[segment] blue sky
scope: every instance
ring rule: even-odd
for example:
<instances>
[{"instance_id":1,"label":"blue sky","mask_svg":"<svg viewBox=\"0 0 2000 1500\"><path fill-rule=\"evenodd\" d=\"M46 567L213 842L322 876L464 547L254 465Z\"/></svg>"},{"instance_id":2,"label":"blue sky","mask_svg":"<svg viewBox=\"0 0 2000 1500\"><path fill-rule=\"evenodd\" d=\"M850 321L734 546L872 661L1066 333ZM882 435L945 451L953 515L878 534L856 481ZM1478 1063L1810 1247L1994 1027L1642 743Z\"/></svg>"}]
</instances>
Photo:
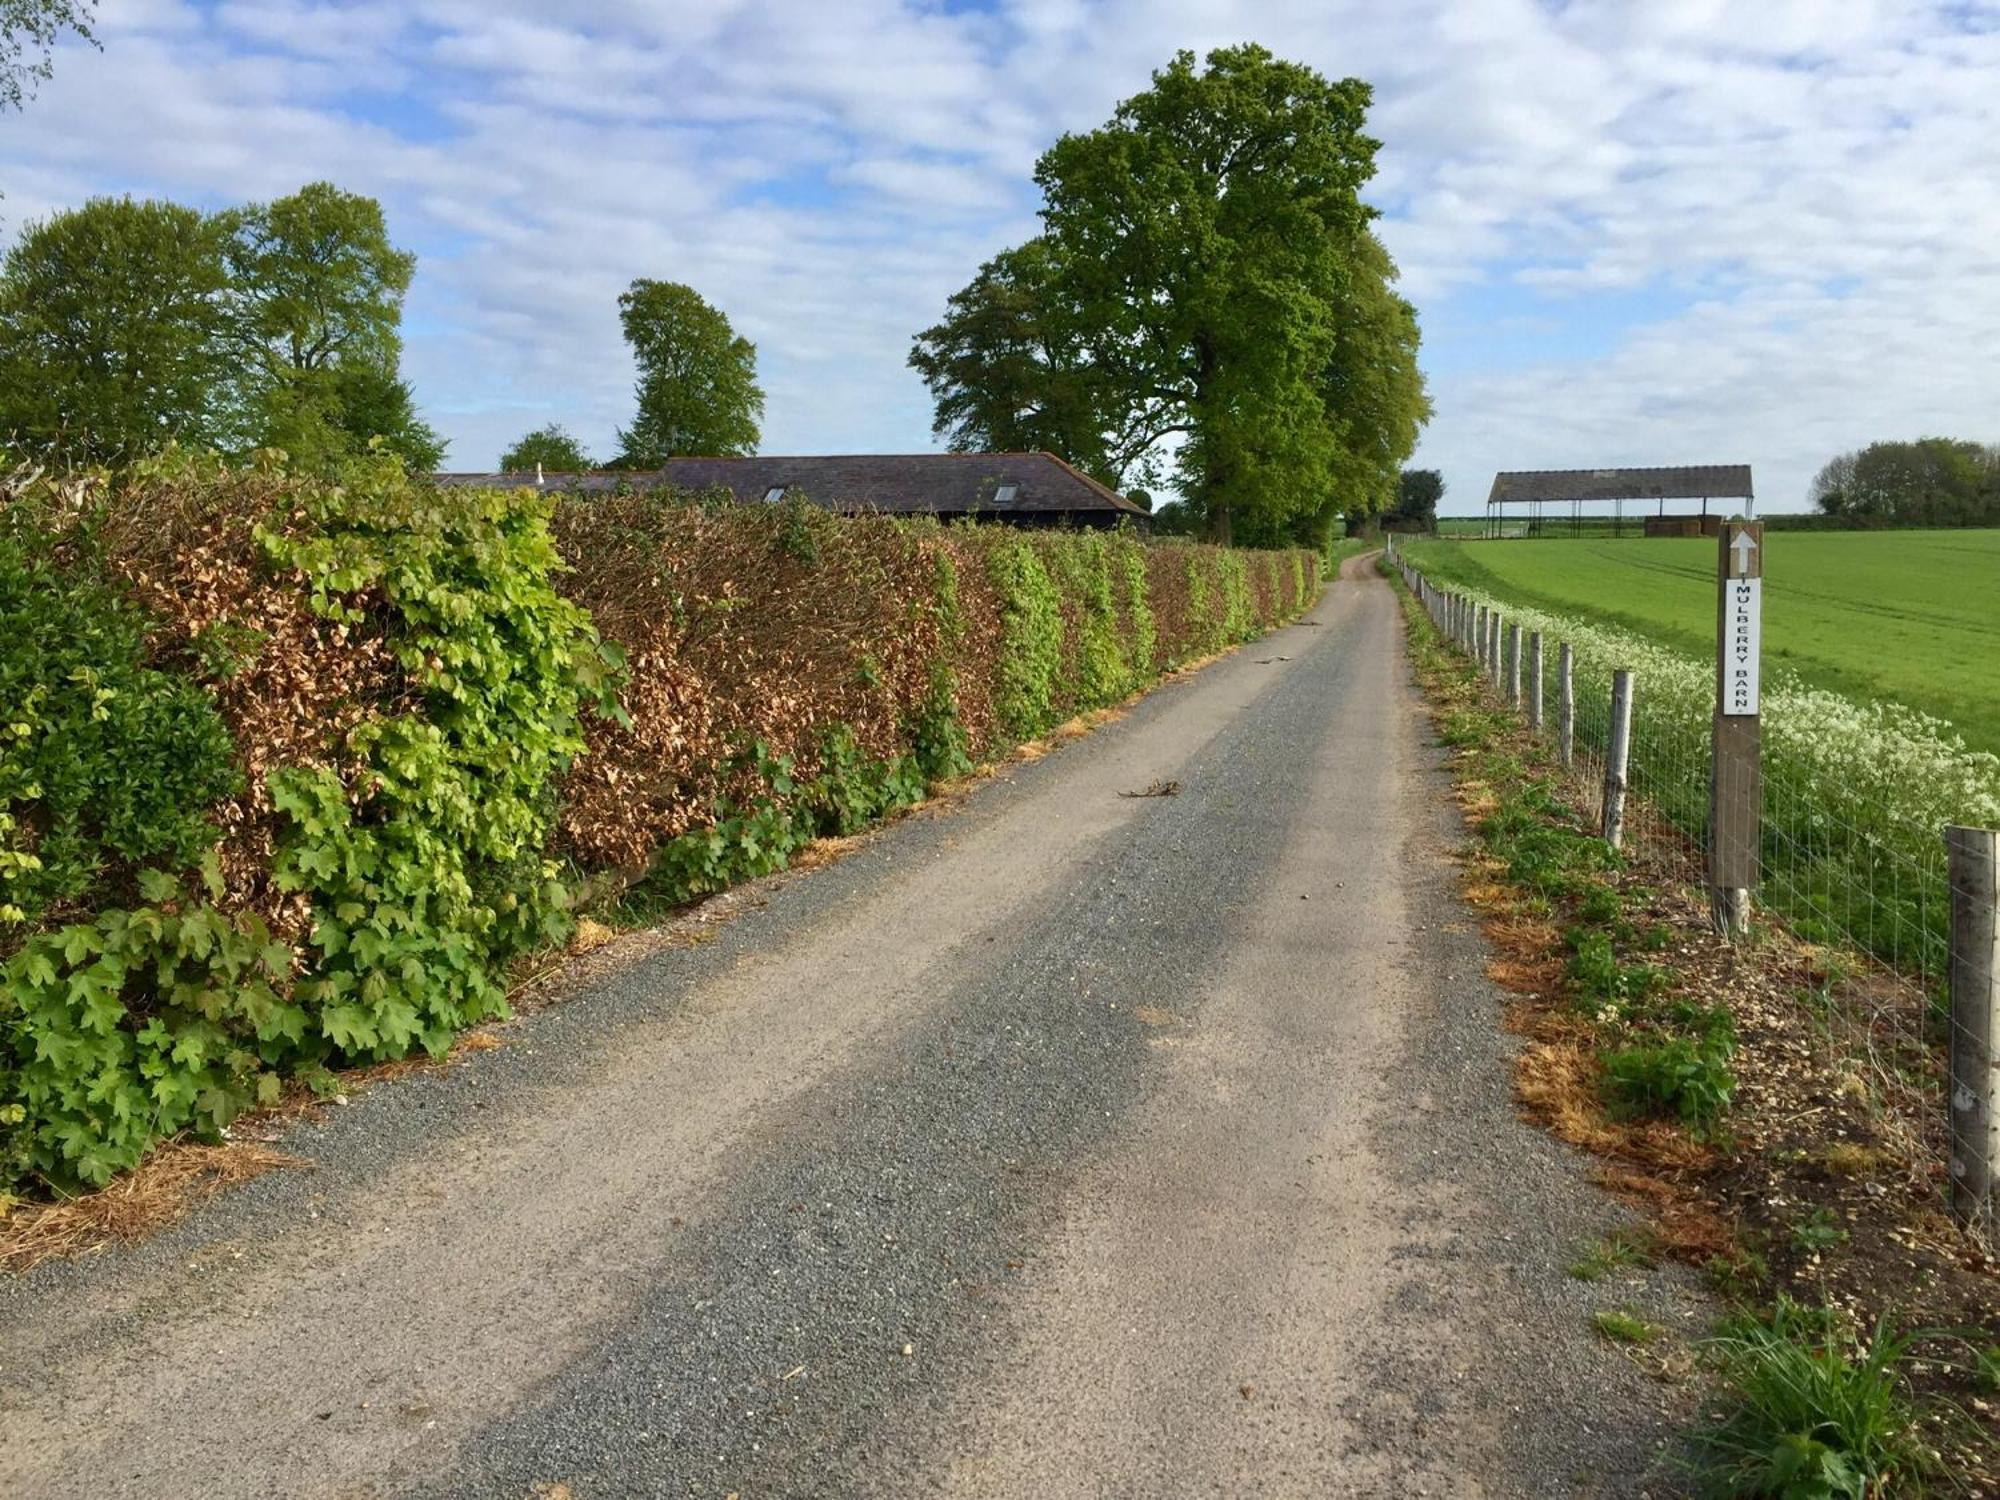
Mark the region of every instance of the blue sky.
<instances>
[{"instance_id":1,"label":"blue sky","mask_svg":"<svg viewBox=\"0 0 2000 1500\"><path fill-rule=\"evenodd\" d=\"M1033 159L1060 132L1097 124L1176 50L1255 40L1323 71L1372 81L1382 170L1370 193L1426 329L1424 361L1438 410L1418 457L1446 472L1449 510L1476 509L1496 468L1750 461L1765 509L1797 509L1816 466L1843 447L1934 432L2000 441L2000 0L1935 5L1854 0L1568 0L1376 0L927 0L575 0L558 7L513 0L101 0L101 51L65 45L40 99L0 124L3 231L99 192L135 192L211 204L274 196L322 176L383 200L395 237L422 256L406 315L406 371L458 467L484 467L522 430L559 419L602 452L628 413L632 372L616 328L616 293L641 274L695 284L759 344L768 451L903 451L930 446L928 397L905 364L910 339L989 255L1034 230Z\"/></svg>"}]
</instances>

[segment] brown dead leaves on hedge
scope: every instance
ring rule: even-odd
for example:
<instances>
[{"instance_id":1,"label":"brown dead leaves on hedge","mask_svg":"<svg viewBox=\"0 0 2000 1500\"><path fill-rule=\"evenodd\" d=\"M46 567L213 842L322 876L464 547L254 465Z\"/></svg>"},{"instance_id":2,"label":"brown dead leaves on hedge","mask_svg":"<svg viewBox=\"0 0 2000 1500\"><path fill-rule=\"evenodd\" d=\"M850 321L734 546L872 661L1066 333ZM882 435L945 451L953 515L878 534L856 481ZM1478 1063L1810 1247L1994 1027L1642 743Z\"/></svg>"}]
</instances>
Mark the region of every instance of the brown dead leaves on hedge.
<instances>
[{"instance_id":1,"label":"brown dead leaves on hedge","mask_svg":"<svg viewBox=\"0 0 2000 1500\"><path fill-rule=\"evenodd\" d=\"M567 497L550 522L568 567L562 588L626 654L630 678L621 696L630 724L589 724L589 748L566 780L561 817L564 851L585 867L638 869L664 843L703 825L720 799L748 800L759 793L731 753L753 739L789 761L802 781L816 774L827 729L845 725L862 753L890 761L907 749L912 724L944 705L974 764L1010 751L998 708L1004 604L988 562L995 549L1028 544L1049 560L1078 538L898 517L837 515L801 501L763 507L654 492ZM1194 608L1189 561L1215 549L1149 545L1143 553L1154 672L1208 653L1216 622ZM1244 553L1253 627L1269 628L1302 608L1290 553ZM1079 680L1080 600L1062 590L1063 642L1059 683ZM1127 647L1142 633L1126 588L1113 584L1119 637ZM1058 698L1053 709L1064 723L1044 737L1057 742L1092 705Z\"/></svg>"}]
</instances>

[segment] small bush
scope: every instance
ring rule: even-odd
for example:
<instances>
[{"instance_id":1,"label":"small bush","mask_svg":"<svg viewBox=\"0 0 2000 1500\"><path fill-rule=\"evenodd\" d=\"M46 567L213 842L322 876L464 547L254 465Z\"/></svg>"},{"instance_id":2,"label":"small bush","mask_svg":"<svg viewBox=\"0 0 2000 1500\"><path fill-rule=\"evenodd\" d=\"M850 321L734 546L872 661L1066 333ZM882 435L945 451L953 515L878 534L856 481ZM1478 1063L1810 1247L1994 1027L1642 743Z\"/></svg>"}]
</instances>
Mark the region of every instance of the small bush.
<instances>
[{"instance_id":1,"label":"small bush","mask_svg":"<svg viewBox=\"0 0 2000 1500\"><path fill-rule=\"evenodd\" d=\"M1669 983L1667 972L1651 965L1627 965L1618 959L1609 933L1573 927L1566 937L1572 952L1564 972L1577 1002L1594 1013L1608 1008L1617 1011L1639 1004Z\"/></svg>"},{"instance_id":2,"label":"small bush","mask_svg":"<svg viewBox=\"0 0 2000 1500\"><path fill-rule=\"evenodd\" d=\"M860 749L850 726L834 725L823 738L818 772L799 792L810 826L823 835L848 836L858 832L893 809L913 805L924 797L927 777L914 754L891 761L873 759Z\"/></svg>"},{"instance_id":3,"label":"small bush","mask_svg":"<svg viewBox=\"0 0 2000 1500\"><path fill-rule=\"evenodd\" d=\"M1494 855L1506 862L1508 878L1549 901L1574 899L1602 884L1588 877L1616 866L1617 858L1599 838L1562 824L1564 810L1545 783L1535 782L1513 792L1479 823L1479 835ZM1518 768L1496 763L1492 776L1497 782L1513 779L1507 773Z\"/></svg>"},{"instance_id":4,"label":"small bush","mask_svg":"<svg viewBox=\"0 0 2000 1500\"><path fill-rule=\"evenodd\" d=\"M144 865L187 871L217 836L210 809L241 786L228 731L210 696L196 683L148 665L144 622L132 606L86 570L59 568L49 554L54 542L22 517L0 516L13 524L0 532L0 820L0 954L52 910L90 911L105 894L130 895L132 874Z\"/></svg>"},{"instance_id":5,"label":"small bush","mask_svg":"<svg viewBox=\"0 0 2000 1500\"><path fill-rule=\"evenodd\" d=\"M1601 882L1589 881L1582 886L1576 908L1576 915L1579 922L1600 926L1609 926L1619 921L1622 914L1622 906L1617 889Z\"/></svg>"},{"instance_id":6,"label":"small bush","mask_svg":"<svg viewBox=\"0 0 2000 1500\"><path fill-rule=\"evenodd\" d=\"M1699 1134L1711 1133L1718 1125L1734 1094L1734 1079L1729 1064L1735 1048L1732 1034L1719 1030L1701 1038L1671 1037L1611 1050L1603 1058L1607 1100L1616 1112L1629 1116L1672 1116Z\"/></svg>"},{"instance_id":7,"label":"small bush","mask_svg":"<svg viewBox=\"0 0 2000 1500\"><path fill-rule=\"evenodd\" d=\"M1706 1492L1719 1496L1781 1497L1785 1500L1867 1500L1898 1483L1920 1482L1931 1466L1899 1368L1911 1348L1911 1336L1891 1334L1882 1320L1865 1340L1845 1332L1833 1308L1809 1309L1782 1298L1768 1320L1739 1319L1707 1346L1721 1368L1728 1415L1700 1439Z\"/></svg>"},{"instance_id":8,"label":"small bush","mask_svg":"<svg viewBox=\"0 0 2000 1500\"><path fill-rule=\"evenodd\" d=\"M1830 1209L1820 1208L1792 1225L1791 1233L1794 1244L1803 1252L1816 1255L1824 1253L1849 1240L1849 1232L1837 1222L1836 1217Z\"/></svg>"}]
</instances>

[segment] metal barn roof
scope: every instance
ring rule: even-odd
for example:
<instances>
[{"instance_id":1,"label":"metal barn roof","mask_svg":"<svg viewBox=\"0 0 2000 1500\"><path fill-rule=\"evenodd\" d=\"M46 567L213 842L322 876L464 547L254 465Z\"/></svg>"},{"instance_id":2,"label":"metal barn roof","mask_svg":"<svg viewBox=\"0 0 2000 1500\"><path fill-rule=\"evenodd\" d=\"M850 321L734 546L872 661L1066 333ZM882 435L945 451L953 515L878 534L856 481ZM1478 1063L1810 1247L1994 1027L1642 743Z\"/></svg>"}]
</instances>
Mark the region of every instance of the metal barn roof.
<instances>
[{"instance_id":1,"label":"metal barn roof","mask_svg":"<svg viewBox=\"0 0 2000 1500\"><path fill-rule=\"evenodd\" d=\"M1503 471L1495 476L1488 505L1540 501L1549 502L1681 499L1754 498L1750 465L1744 464L1543 471Z\"/></svg>"}]
</instances>

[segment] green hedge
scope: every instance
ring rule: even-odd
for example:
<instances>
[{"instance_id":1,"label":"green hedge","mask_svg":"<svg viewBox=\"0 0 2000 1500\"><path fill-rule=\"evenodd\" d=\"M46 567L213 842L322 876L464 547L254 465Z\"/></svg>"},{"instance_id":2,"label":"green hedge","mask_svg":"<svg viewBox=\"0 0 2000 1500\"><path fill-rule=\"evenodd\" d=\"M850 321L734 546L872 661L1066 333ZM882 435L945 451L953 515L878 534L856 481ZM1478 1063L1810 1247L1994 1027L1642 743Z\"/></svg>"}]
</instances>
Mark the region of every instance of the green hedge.
<instances>
[{"instance_id":1,"label":"green hedge","mask_svg":"<svg viewBox=\"0 0 2000 1500\"><path fill-rule=\"evenodd\" d=\"M408 481L388 462L358 466L338 485L283 481L254 525L254 586L303 610L345 649L377 652L388 675L326 735L338 753L284 762L232 739L232 723L251 723L240 672L276 646L263 630L225 618L178 637L138 606L140 567L122 564L100 536L135 494L96 489L96 511L38 480L0 497L0 928L0 1188L65 1191L105 1182L162 1138L187 1130L210 1136L293 1077L329 1087L331 1068L444 1050L462 1028L505 1012L509 965L567 935L582 872L551 856L564 775L586 747L591 719L619 720L623 656L557 586L564 565L550 536L551 498L528 491L440 491ZM736 749L707 822L659 847L646 878L655 895L681 902L780 867L812 837L851 834L970 767L970 737L958 711L974 674L1005 739L1025 739L1151 682L1164 655L1143 542L1133 536L984 531L951 532L917 607L942 643L888 754L867 750L843 722L823 724L806 774L754 735ZM1217 649L1263 628L1249 582L1253 554L1189 547L1185 566L1205 647ZM170 477L198 522L225 475L183 466ZM1302 604L1318 575L1305 556L1257 556ZM968 613L966 564L983 568L981 606L998 640L978 641ZM226 867L242 847L263 850L250 877ZM239 836L258 816L270 832L262 846Z\"/></svg>"},{"instance_id":2,"label":"green hedge","mask_svg":"<svg viewBox=\"0 0 2000 1500\"><path fill-rule=\"evenodd\" d=\"M72 642L26 659L41 676L8 696L30 707L0 758L13 835L24 810L38 836L13 839L14 881L34 901L38 874L73 900L85 875L102 876L99 911L27 934L0 969L0 1108L10 1126L0 1173L65 1188L104 1181L161 1137L191 1127L213 1132L253 1101L275 1098L281 1077L445 1048L459 1028L503 1011L507 961L566 933L567 889L545 857L557 777L580 745L579 706L605 697L613 670L582 612L555 593L545 501L526 491L434 495L381 465L357 470L345 487L314 492L295 529L264 534L268 565L309 592L312 610L359 638L381 636L404 670L401 711L370 714L348 736L361 769L345 778L324 767L272 768L268 793L281 818L271 883L310 900L311 936L303 952L276 940L256 912L223 910L208 813L236 775L216 712L199 686L137 664L139 629L105 583L35 568L9 569L0 613L34 617ZM77 727L78 768L63 782L34 780L47 734ZM13 530L46 548L26 506L15 506Z\"/></svg>"}]
</instances>

